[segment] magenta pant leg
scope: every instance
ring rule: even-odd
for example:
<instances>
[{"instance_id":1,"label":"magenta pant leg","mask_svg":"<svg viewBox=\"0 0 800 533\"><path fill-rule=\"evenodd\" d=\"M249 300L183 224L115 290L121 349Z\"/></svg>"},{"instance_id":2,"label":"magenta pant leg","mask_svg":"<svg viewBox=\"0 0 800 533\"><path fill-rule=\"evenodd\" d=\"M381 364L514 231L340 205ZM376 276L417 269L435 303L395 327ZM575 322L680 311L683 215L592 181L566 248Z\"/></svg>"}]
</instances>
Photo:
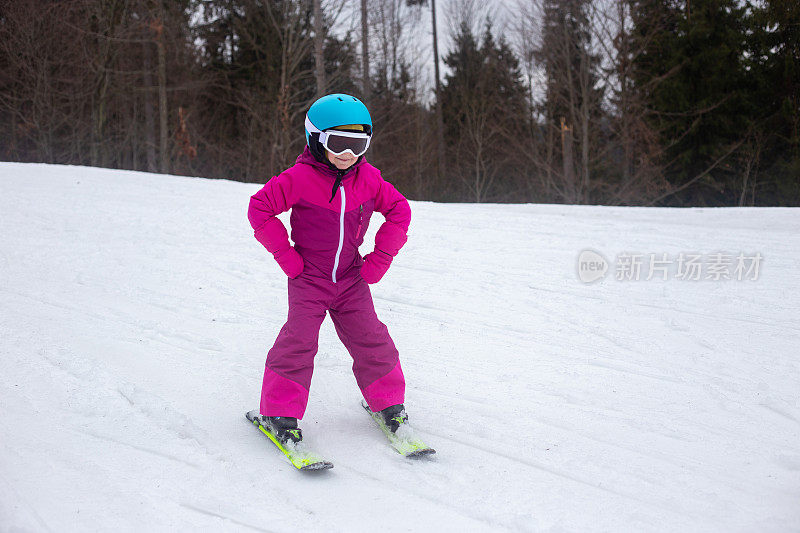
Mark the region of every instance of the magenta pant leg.
<instances>
[{"instance_id":1,"label":"magenta pant leg","mask_svg":"<svg viewBox=\"0 0 800 533\"><path fill-rule=\"evenodd\" d=\"M399 360L398 352L385 325L377 318L368 284L357 274L347 285L338 287L340 291L330 309L330 315L338 335L353 359L353 372L364 397L374 412L404 402L405 383Z\"/></svg>"},{"instance_id":2,"label":"magenta pant leg","mask_svg":"<svg viewBox=\"0 0 800 533\"><path fill-rule=\"evenodd\" d=\"M311 279L302 277L288 280L288 296L289 306L288 317L267 357L261 395L260 414L267 416L282 416L302 418L306 408L309 389L313 371L313 361L318 349L319 329L325 317L326 311L335 293L324 281L318 283Z\"/></svg>"}]
</instances>

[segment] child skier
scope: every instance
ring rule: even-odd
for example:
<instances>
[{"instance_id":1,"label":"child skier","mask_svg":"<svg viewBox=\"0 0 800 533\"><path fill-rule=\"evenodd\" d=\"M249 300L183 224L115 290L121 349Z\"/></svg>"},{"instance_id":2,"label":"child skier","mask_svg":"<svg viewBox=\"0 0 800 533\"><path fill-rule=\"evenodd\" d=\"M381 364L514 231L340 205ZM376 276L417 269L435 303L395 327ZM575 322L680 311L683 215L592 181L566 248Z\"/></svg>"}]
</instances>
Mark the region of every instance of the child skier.
<instances>
[{"instance_id":1,"label":"child skier","mask_svg":"<svg viewBox=\"0 0 800 533\"><path fill-rule=\"evenodd\" d=\"M256 238L273 256L288 277L288 317L267 357L261 395L260 411L262 422L281 442L299 442L303 438L296 421L303 417L306 408L321 323L329 312L338 335L353 359L353 370L358 385L371 410L381 414L386 425L394 432L408 420L403 406L405 383L397 351L385 325L377 319L368 285L380 281L407 238L411 212L408 202L391 184L383 180L379 170L364 160L372 135L372 121L366 106L355 97L343 94L331 94L318 99L308 110L305 121L306 146L294 165L268 181L262 189L251 197L248 214ZM373 211L379 211L386 219L377 232L374 251L362 258L358 252ZM295 247L290 245L286 228L276 216L290 209L291 238Z\"/></svg>"}]
</instances>

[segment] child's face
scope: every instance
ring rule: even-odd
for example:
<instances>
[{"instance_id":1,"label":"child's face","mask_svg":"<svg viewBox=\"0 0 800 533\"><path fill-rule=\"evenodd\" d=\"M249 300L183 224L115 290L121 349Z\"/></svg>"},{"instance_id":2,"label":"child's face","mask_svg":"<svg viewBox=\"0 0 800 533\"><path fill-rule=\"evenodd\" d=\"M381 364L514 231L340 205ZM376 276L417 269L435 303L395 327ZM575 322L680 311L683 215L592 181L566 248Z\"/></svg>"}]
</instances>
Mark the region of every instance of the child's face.
<instances>
[{"instance_id":1,"label":"child's face","mask_svg":"<svg viewBox=\"0 0 800 533\"><path fill-rule=\"evenodd\" d=\"M340 155L336 155L326 150L326 154L328 159L337 169L344 170L348 168L353 165L357 161L357 157L347 152Z\"/></svg>"}]
</instances>

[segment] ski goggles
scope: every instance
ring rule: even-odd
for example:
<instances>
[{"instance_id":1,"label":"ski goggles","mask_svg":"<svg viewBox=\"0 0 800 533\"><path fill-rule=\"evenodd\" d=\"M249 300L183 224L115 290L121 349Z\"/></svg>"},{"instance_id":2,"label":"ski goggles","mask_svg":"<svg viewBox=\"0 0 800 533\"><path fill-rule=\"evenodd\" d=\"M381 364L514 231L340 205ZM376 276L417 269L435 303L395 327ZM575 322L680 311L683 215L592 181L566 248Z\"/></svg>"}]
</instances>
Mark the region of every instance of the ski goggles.
<instances>
[{"instance_id":1,"label":"ski goggles","mask_svg":"<svg viewBox=\"0 0 800 533\"><path fill-rule=\"evenodd\" d=\"M371 138L371 134L363 133L334 130L321 131L313 125L306 116L305 127L309 133L319 133L319 141L327 150L335 155L341 155L348 152L357 157L362 155L367 151Z\"/></svg>"}]
</instances>

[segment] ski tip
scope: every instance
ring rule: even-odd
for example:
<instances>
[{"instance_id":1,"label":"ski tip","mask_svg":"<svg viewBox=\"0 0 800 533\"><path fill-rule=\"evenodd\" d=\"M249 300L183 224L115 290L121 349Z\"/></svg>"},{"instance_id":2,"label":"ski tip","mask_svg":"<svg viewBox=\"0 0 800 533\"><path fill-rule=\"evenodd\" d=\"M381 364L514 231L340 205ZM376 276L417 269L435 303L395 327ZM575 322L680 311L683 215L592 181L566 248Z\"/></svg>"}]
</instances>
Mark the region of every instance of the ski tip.
<instances>
[{"instance_id":1,"label":"ski tip","mask_svg":"<svg viewBox=\"0 0 800 533\"><path fill-rule=\"evenodd\" d=\"M423 457L430 456L436 453L435 449L429 448L424 449L416 450L405 455L405 457L412 458L418 458Z\"/></svg>"},{"instance_id":2,"label":"ski tip","mask_svg":"<svg viewBox=\"0 0 800 533\"><path fill-rule=\"evenodd\" d=\"M325 470L333 468L333 463L326 461L322 461L314 463L307 465L305 465L299 468L299 470L306 471L314 471Z\"/></svg>"}]
</instances>

